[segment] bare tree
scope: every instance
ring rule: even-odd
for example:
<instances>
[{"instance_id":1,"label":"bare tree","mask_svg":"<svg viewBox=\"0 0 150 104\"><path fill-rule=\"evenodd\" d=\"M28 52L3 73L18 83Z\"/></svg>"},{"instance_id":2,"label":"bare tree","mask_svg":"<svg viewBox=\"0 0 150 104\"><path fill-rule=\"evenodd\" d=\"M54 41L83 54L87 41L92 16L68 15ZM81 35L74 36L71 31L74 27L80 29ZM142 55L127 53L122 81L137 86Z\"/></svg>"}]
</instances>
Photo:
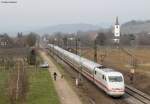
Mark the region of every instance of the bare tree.
<instances>
[{"instance_id":1,"label":"bare tree","mask_svg":"<svg viewBox=\"0 0 150 104\"><path fill-rule=\"evenodd\" d=\"M106 41L106 37L104 33L100 32L100 34L99 32L96 38L97 42L97 44L101 45L105 45Z\"/></svg>"},{"instance_id":2,"label":"bare tree","mask_svg":"<svg viewBox=\"0 0 150 104\"><path fill-rule=\"evenodd\" d=\"M37 34L36 33L32 33L32 31L28 36L27 34L26 41L28 45L28 46L33 47L31 46L35 46L36 42L36 38Z\"/></svg>"}]
</instances>

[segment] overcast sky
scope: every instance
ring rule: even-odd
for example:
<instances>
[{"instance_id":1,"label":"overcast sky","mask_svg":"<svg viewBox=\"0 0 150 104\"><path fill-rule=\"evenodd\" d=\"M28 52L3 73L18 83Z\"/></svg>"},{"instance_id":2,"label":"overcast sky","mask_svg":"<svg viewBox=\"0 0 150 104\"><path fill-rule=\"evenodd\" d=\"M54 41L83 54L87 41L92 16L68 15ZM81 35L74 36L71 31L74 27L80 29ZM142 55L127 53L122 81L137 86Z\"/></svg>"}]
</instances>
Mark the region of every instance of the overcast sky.
<instances>
[{"instance_id":1,"label":"overcast sky","mask_svg":"<svg viewBox=\"0 0 150 104\"><path fill-rule=\"evenodd\" d=\"M103 25L108 25L113 23L116 16L119 16L119 21L122 23L133 19L140 20L145 20L150 19L150 0L17 0L18 4L6 4L0 3L0 31L3 30L7 29L26 28L31 28L48 26L60 24L84 23L95 24L97 24L103 27ZM6 0L9 1L11 0Z\"/></svg>"}]
</instances>

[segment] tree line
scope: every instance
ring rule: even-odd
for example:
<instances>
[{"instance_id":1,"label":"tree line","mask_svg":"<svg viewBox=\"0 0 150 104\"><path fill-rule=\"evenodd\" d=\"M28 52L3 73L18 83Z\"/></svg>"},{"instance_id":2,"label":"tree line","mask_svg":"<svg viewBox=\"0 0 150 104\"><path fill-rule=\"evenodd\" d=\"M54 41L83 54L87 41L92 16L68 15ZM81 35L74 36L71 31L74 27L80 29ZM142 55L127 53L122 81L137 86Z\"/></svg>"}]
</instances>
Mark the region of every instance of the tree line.
<instances>
[{"instance_id":1,"label":"tree line","mask_svg":"<svg viewBox=\"0 0 150 104\"><path fill-rule=\"evenodd\" d=\"M114 45L114 43L113 39L115 38L113 33L110 31L100 32L102 31L96 32L82 32L80 31L76 33L62 33L58 32L53 34L50 36L49 37L49 42L52 43L59 44L57 45L61 44L66 46L68 42L68 45L75 45L75 40L78 39L79 39L83 46L92 46L94 45L94 41L97 41L97 44L101 46L110 46ZM150 34L146 33L140 33L136 34L121 34L120 39L120 45L125 46L137 46L150 45L150 41L149 40L150 38ZM72 41L72 42L71 44L70 41ZM72 37L72 40L71 39Z\"/></svg>"}]
</instances>

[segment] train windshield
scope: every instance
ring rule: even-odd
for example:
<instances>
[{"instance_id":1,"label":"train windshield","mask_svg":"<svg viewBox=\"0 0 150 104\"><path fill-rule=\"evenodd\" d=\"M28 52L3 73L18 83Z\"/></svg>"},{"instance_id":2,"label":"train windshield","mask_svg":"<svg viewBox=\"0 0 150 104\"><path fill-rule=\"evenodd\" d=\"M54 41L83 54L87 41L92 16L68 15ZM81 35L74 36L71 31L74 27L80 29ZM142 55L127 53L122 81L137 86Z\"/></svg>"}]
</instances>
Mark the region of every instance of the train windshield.
<instances>
[{"instance_id":1,"label":"train windshield","mask_svg":"<svg viewBox=\"0 0 150 104\"><path fill-rule=\"evenodd\" d=\"M121 76L109 76L108 79L109 77L109 82L122 82L123 80Z\"/></svg>"}]
</instances>

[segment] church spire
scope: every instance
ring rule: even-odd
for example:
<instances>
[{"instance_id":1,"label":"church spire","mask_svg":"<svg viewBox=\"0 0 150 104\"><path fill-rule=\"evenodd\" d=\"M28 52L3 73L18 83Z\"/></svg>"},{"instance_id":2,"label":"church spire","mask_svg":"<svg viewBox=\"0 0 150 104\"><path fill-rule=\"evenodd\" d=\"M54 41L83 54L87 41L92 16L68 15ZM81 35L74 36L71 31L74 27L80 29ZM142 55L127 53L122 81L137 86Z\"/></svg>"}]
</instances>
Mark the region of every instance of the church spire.
<instances>
[{"instance_id":1,"label":"church spire","mask_svg":"<svg viewBox=\"0 0 150 104\"><path fill-rule=\"evenodd\" d=\"M118 21L118 17L116 17L116 21L114 22L116 22L114 26L114 41L115 43L119 44L120 40L120 26Z\"/></svg>"},{"instance_id":2,"label":"church spire","mask_svg":"<svg viewBox=\"0 0 150 104\"><path fill-rule=\"evenodd\" d=\"M115 25L119 25L118 16L116 17L116 21Z\"/></svg>"}]
</instances>

